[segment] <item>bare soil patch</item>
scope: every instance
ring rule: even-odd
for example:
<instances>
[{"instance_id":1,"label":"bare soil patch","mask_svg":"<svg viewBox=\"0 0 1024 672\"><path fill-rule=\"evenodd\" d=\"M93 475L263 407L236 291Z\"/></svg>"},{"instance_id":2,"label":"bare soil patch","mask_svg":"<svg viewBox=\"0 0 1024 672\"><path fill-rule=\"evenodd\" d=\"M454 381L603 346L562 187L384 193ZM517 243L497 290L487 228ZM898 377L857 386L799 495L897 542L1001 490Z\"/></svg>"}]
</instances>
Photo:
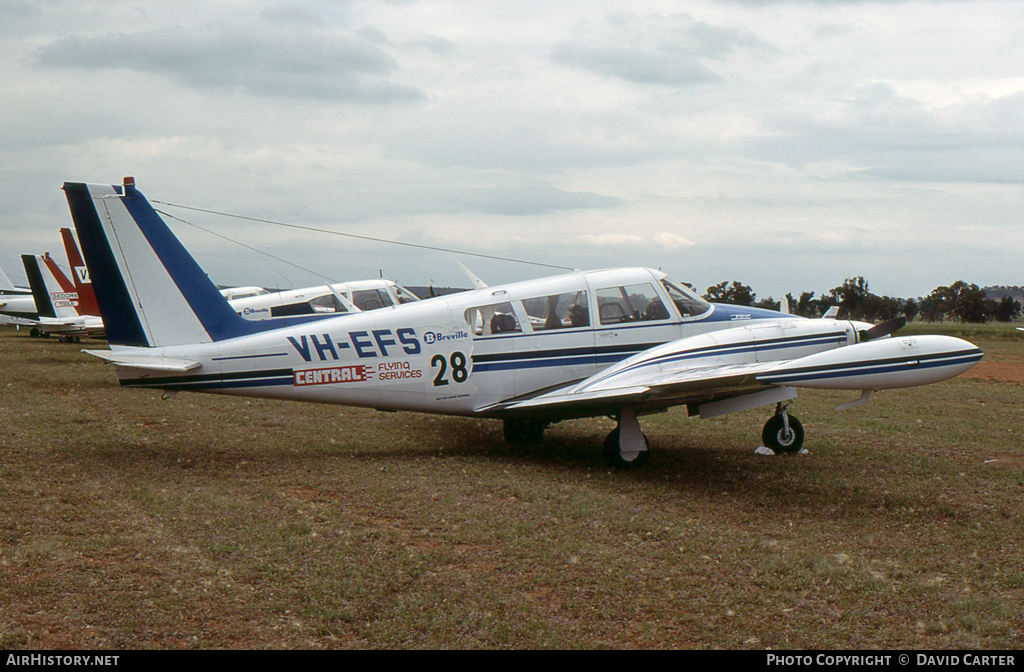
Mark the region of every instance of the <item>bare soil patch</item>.
<instances>
[{"instance_id":1,"label":"bare soil patch","mask_svg":"<svg viewBox=\"0 0 1024 672\"><path fill-rule=\"evenodd\" d=\"M1024 384L1024 364L1013 362L985 361L983 360L961 376L970 379L979 379L1005 383L1010 383L1019 385Z\"/></svg>"}]
</instances>

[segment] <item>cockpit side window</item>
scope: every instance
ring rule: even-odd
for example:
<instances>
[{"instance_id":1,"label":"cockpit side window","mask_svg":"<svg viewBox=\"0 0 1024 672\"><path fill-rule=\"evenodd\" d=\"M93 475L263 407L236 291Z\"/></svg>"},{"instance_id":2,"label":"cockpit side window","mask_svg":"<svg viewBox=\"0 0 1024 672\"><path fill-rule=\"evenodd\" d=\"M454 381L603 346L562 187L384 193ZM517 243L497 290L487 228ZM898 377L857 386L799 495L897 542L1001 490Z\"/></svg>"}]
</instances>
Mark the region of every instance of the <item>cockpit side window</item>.
<instances>
[{"instance_id":1,"label":"cockpit side window","mask_svg":"<svg viewBox=\"0 0 1024 672\"><path fill-rule=\"evenodd\" d=\"M413 302L420 299L410 291L403 287L396 285L395 284L394 289L398 297L399 303L401 304Z\"/></svg>"},{"instance_id":2,"label":"cockpit side window","mask_svg":"<svg viewBox=\"0 0 1024 672\"><path fill-rule=\"evenodd\" d=\"M347 313L348 309L332 294L327 294L311 299L309 302L315 313Z\"/></svg>"},{"instance_id":3,"label":"cockpit side window","mask_svg":"<svg viewBox=\"0 0 1024 672\"><path fill-rule=\"evenodd\" d=\"M556 329L584 327L590 325L587 292L581 291L524 299L522 302L533 332Z\"/></svg>"},{"instance_id":4,"label":"cockpit side window","mask_svg":"<svg viewBox=\"0 0 1024 672\"><path fill-rule=\"evenodd\" d=\"M664 320L671 316L651 283L643 283L632 285L598 289L597 294L600 323L604 325L631 322Z\"/></svg>"},{"instance_id":5,"label":"cockpit side window","mask_svg":"<svg viewBox=\"0 0 1024 672\"><path fill-rule=\"evenodd\" d=\"M389 306L393 305L393 301L386 291L378 289L370 289L368 290L360 290L354 291L352 301L360 310L367 311Z\"/></svg>"},{"instance_id":6,"label":"cockpit side window","mask_svg":"<svg viewBox=\"0 0 1024 672\"><path fill-rule=\"evenodd\" d=\"M465 313L465 319L475 337L487 336L496 334L513 333L521 333L522 330L513 310L511 303L506 302L497 304L468 308Z\"/></svg>"},{"instance_id":7,"label":"cockpit side window","mask_svg":"<svg viewBox=\"0 0 1024 672\"><path fill-rule=\"evenodd\" d=\"M699 315L709 310L710 305L701 299L695 293L686 290L672 281L664 278L662 282L671 299L675 304L684 318Z\"/></svg>"}]
</instances>

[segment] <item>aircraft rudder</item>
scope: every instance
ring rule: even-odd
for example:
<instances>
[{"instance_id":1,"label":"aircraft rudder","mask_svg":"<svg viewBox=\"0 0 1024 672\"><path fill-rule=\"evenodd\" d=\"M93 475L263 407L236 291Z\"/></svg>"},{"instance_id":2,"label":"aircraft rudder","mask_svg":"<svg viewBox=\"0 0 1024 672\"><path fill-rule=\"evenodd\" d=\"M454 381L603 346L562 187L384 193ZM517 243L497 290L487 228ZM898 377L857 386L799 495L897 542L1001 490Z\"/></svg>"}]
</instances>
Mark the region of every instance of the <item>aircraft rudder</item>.
<instances>
[{"instance_id":1,"label":"aircraft rudder","mask_svg":"<svg viewBox=\"0 0 1024 672\"><path fill-rule=\"evenodd\" d=\"M61 228L60 230L69 264L71 268L73 285L78 295L78 312L83 315L91 315L96 316L100 314L88 270L80 253L72 232L70 228Z\"/></svg>"},{"instance_id":2,"label":"aircraft rudder","mask_svg":"<svg viewBox=\"0 0 1024 672\"><path fill-rule=\"evenodd\" d=\"M136 188L133 182L125 182L123 203L164 267L170 278L213 341L217 341L253 332L248 323L233 310L204 271L185 248L144 196Z\"/></svg>"},{"instance_id":3,"label":"aircraft rudder","mask_svg":"<svg viewBox=\"0 0 1024 672\"><path fill-rule=\"evenodd\" d=\"M40 269L37 255L22 254L22 259L28 281L36 306L36 311L40 317L57 318L56 313Z\"/></svg>"},{"instance_id":4,"label":"aircraft rudder","mask_svg":"<svg viewBox=\"0 0 1024 672\"><path fill-rule=\"evenodd\" d=\"M119 188L108 185L93 185L66 182L63 187L81 247L82 253L92 281L99 310L103 319L108 340L111 344L144 347L152 345L142 325L142 321L126 284L112 246L109 241L94 199L124 193ZM92 189L96 190L95 198Z\"/></svg>"}]
</instances>

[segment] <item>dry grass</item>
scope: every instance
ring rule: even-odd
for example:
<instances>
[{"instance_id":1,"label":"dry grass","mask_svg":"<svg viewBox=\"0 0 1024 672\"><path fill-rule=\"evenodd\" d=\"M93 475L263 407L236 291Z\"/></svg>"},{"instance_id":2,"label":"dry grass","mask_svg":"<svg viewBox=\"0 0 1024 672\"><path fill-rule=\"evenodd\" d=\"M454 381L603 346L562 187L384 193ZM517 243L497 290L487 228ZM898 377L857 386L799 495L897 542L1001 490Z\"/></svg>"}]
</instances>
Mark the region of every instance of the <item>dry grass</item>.
<instances>
[{"instance_id":1,"label":"dry grass","mask_svg":"<svg viewBox=\"0 0 1024 672\"><path fill-rule=\"evenodd\" d=\"M554 426L543 445L519 451L504 445L496 422L183 394L163 402L155 392L118 388L113 370L70 346L4 329L0 341L0 648L470 647L1017 648L1024 630L1024 511L1024 385L1009 379L961 379L925 388L879 394L867 407L840 414L832 409L852 394L803 393L794 408L807 429L809 456L767 459L753 454L767 408L701 422L675 412L642 420L656 452L648 469L611 474L600 459L600 443L612 424L603 419ZM1013 333L996 332L975 338L990 360L1024 372L1024 342Z\"/></svg>"}]
</instances>

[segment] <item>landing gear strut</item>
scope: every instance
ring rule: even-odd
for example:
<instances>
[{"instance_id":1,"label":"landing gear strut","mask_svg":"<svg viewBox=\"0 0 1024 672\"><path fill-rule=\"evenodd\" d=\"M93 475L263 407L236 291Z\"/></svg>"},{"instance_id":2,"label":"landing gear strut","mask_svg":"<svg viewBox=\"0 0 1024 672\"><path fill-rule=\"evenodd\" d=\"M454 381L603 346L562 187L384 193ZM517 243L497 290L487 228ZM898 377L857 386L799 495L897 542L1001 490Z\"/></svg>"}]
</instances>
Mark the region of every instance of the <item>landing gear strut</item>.
<instances>
[{"instance_id":1,"label":"landing gear strut","mask_svg":"<svg viewBox=\"0 0 1024 672\"><path fill-rule=\"evenodd\" d=\"M632 408L623 408L618 418L619 426L608 435L603 446L603 454L606 461L611 467L618 469L628 469L640 467L646 465L650 458L650 444L645 434L640 430L635 413Z\"/></svg>"},{"instance_id":2,"label":"landing gear strut","mask_svg":"<svg viewBox=\"0 0 1024 672\"><path fill-rule=\"evenodd\" d=\"M762 443L776 453L790 454L796 453L801 449L804 439L804 431L801 424L797 418L788 414L786 410L787 404L778 402L775 415L765 423L762 433Z\"/></svg>"}]
</instances>

